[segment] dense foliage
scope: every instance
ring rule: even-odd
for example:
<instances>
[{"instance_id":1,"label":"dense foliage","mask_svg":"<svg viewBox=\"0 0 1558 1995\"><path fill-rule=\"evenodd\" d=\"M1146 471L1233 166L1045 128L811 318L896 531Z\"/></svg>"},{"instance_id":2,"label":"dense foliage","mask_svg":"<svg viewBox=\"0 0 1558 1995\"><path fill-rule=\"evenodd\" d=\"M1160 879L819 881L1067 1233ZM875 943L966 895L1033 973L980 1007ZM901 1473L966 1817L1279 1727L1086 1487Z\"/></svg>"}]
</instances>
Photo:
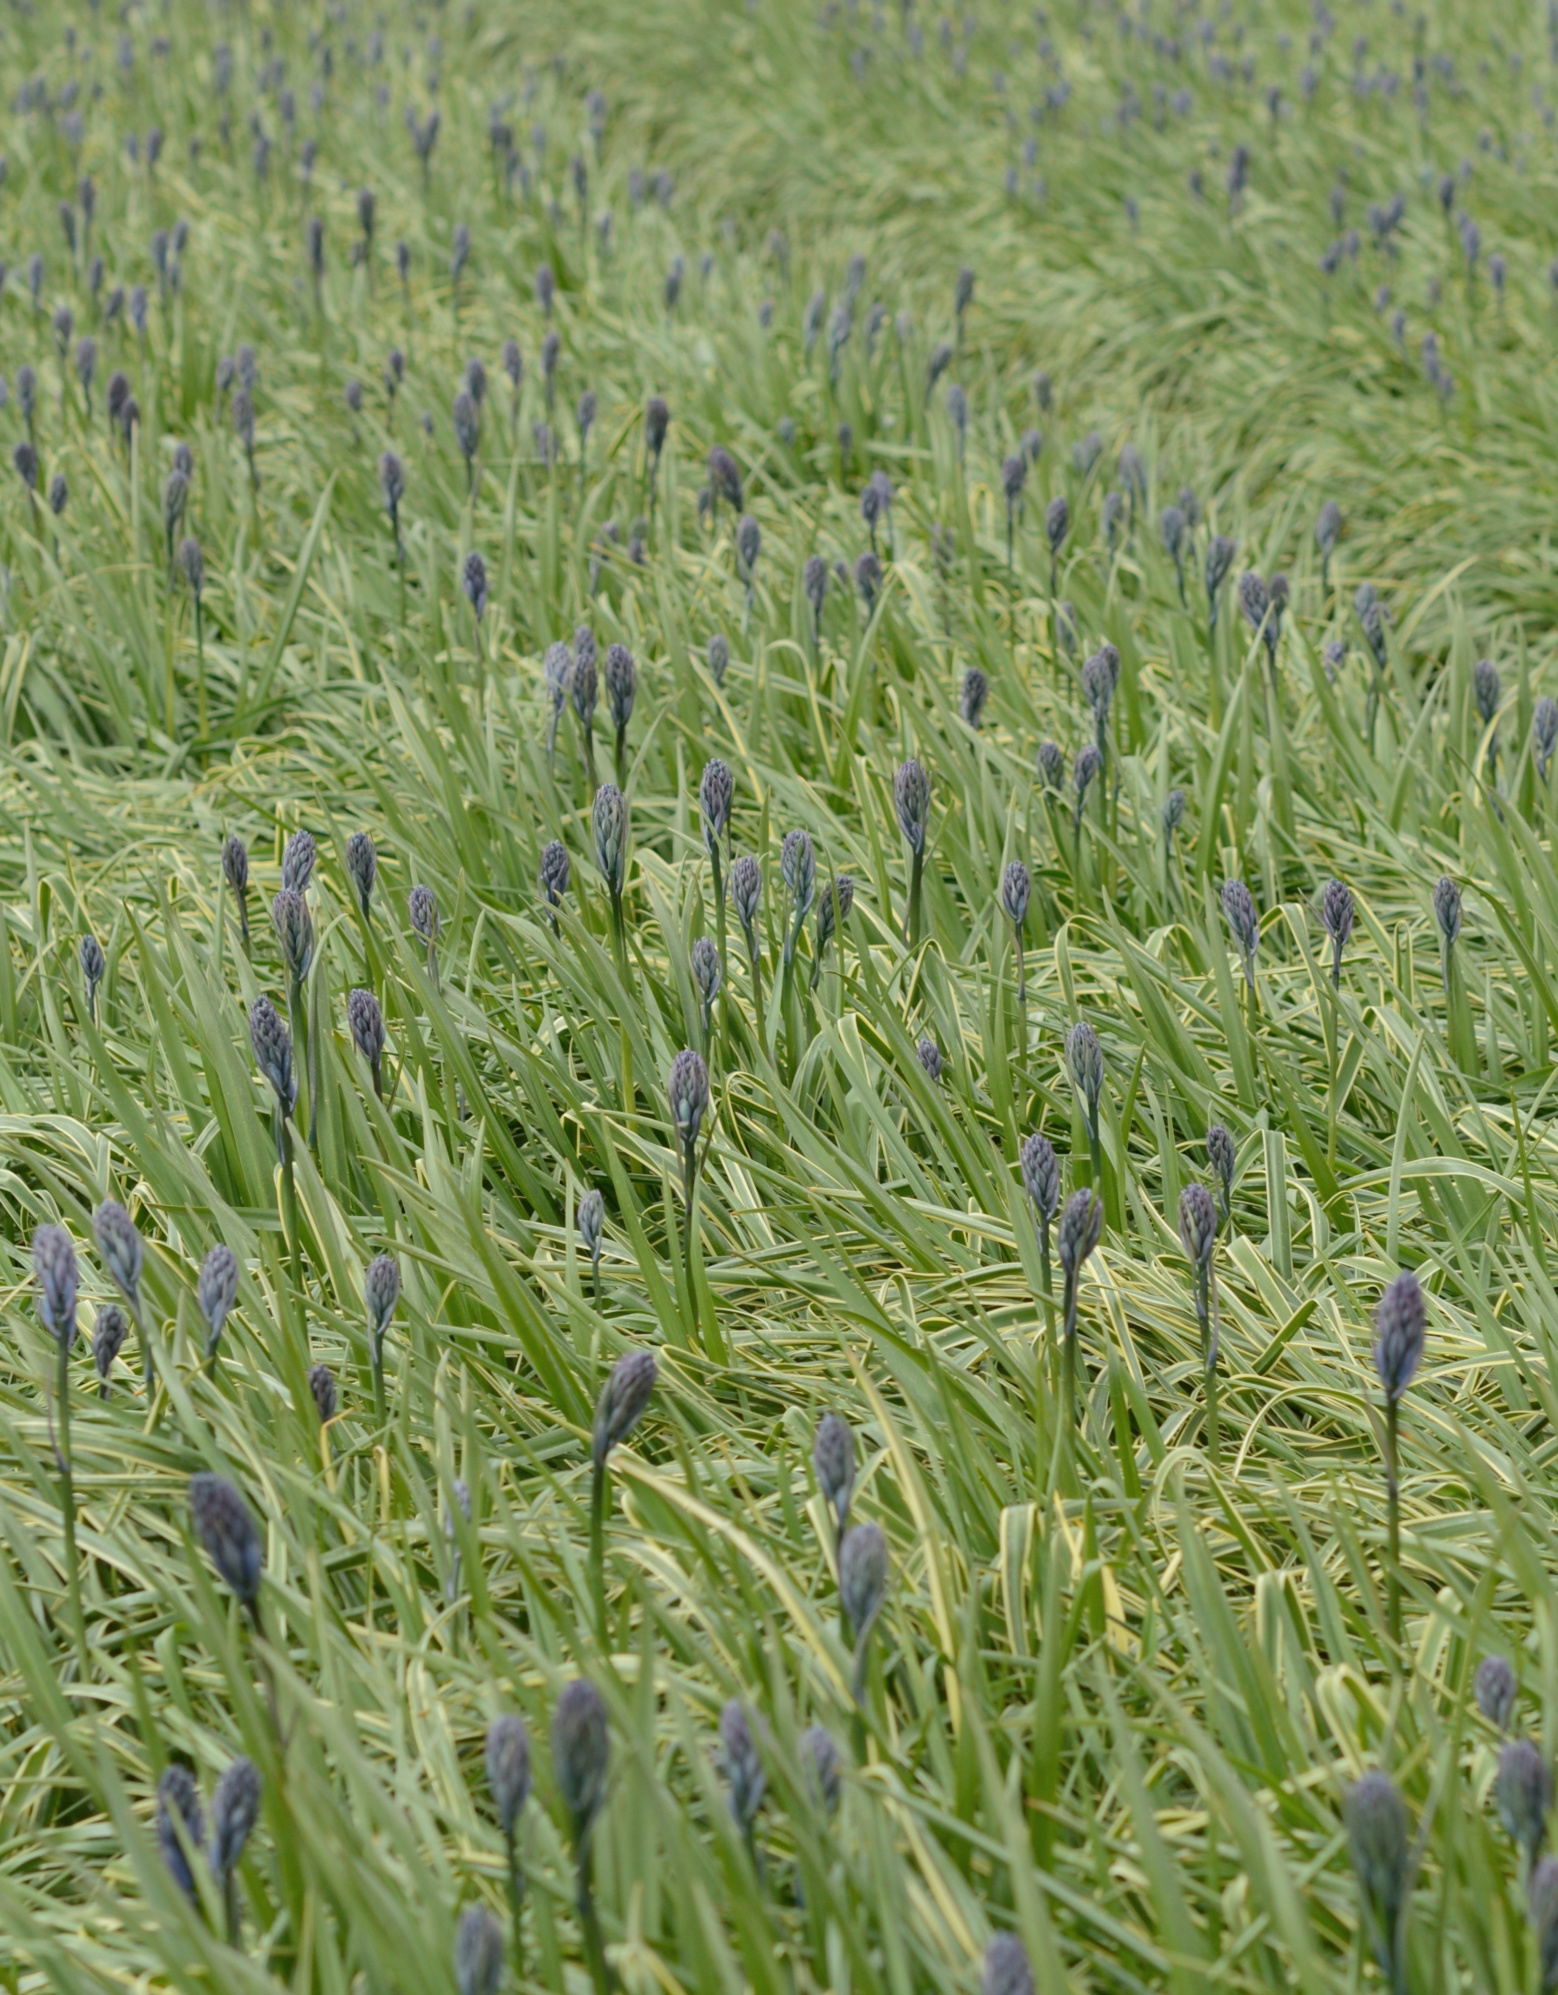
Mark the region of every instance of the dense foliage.
<instances>
[{"instance_id":1,"label":"dense foliage","mask_svg":"<svg viewBox=\"0 0 1558 1995\"><path fill-rule=\"evenodd\" d=\"M15 1990L842 1990L1539 1989L1558 1985L1558 1863L1544 1855L1558 1682L1553 1511L1558 877L1552 854L1556 22L1531 9L999 1L944 21L915 4L225 5L65 5L6 16L0 294L0 1083L6 1336L0 1378L0 1975Z\"/></svg>"}]
</instances>

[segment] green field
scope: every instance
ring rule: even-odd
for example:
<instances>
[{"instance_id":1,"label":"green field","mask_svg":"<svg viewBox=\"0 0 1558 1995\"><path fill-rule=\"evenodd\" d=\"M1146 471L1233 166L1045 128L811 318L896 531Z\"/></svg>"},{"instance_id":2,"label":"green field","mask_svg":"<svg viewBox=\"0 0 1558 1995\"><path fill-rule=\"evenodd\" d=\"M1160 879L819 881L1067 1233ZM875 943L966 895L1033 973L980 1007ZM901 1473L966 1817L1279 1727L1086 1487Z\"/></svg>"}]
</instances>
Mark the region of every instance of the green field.
<instances>
[{"instance_id":1,"label":"green field","mask_svg":"<svg viewBox=\"0 0 1558 1995\"><path fill-rule=\"evenodd\" d=\"M914 0L398 4L15 6L0 29L0 1098L6 1334L0 1368L0 1987L362 1995L509 1990L1184 1995L1199 1989L1533 1995L1558 1986L1558 1862L1543 1855L1558 1729L1558 1397L1552 1376L1558 1241L1558 868L1553 865L1558 8L1073 0L934 14Z\"/></svg>"}]
</instances>

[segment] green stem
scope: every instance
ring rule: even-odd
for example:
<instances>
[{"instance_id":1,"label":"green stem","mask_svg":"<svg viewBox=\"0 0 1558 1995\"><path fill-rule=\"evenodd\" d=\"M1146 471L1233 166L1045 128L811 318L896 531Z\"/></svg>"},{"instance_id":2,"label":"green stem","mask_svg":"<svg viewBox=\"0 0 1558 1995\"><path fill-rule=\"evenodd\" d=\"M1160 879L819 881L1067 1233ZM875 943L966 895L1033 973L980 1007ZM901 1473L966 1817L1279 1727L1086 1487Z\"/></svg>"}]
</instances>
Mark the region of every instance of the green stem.
<instances>
[{"instance_id":1,"label":"green stem","mask_svg":"<svg viewBox=\"0 0 1558 1995\"><path fill-rule=\"evenodd\" d=\"M58 1354L57 1398L60 1436L57 1459L61 1482L60 1497L63 1527L69 1612L81 1679L85 1681L89 1672L88 1649L81 1592L76 1529L76 1515L69 1429L69 1347L60 1339Z\"/></svg>"},{"instance_id":2,"label":"green stem","mask_svg":"<svg viewBox=\"0 0 1558 1995\"><path fill-rule=\"evenodd\" d=\"M1392 1643L1399 1646L1402 1635L1401 1612L1399 1491L1397 1470L1398 1404L1394 1398L1387 1398L1385 1427L1388 1521L1388 1560L1387 1583L1388 1624Z\"/></svg>"},{"instance_id":3,"label":"green stem","mask_svg":"<svg viewBox=\"0 0 1558 1995\"><path fill-rule=\"evenodd\" d=\"M607 1497L607 1467L603 1460L592 1468L590 1535L590 1555L593 1602L597 1637L604 1653L607 1643L604 1563L605 1516Z\"/></svg>"},{"instance_id":4,"label":"green stem","mask_svg":"<svg viewBox=\"0 0 1558 1995\"><path fill-rule=\"evenodd\" d=\"M766 1049L767 1041L763 1005L761 963L755 928L749 928L745 931L753 981L755 1022L759 1041Z\"/></svg>"},{"instance_id":5,"label":"green stem","mask_svg":"<svg viewBox=\"0 0 1558 1995\"><path fill-rule=\"evenodd\" d=\"M511 1937L514 1983L517 1988L524 1984L524 1952L521 1920L526 1885L524 1874L519 1862L515 1835L510 1831L506 1837L507 1880L511 1915Z\"/></svg>"},{"instance_id":6,"label":"green stem","mask_svg":"<svg viewBox=\"0 0 1558 1995\"><path fill-rule=\"evenodd\" d=\"M203 617L200 595L195 595L195 619L197 643L197 689L199 734L202 743L208 738L209 730L207 692L203 642Z\"/></svg>"},{"instance_id":7,"label":"green stem","mask_svg":"<svg viewBox=\"0 0 1558 1995\"><path fill-rule=\"evenodd\" d=\"M923 865L923 848L918 848L913 852L906 919L905 938L906 945L911 949L917 946L920 938Z\"/></svg>"},{"instance_id":8,"label":"green stem","mask_svg":"<svg viewBox=\"0 0 1558 1995\"><path fill-rule=\"evenodd\" d=\"M593 1898L592 1883L592 1849L587 1830L578 1852L578 1880L577 1907L587 1960L595 1995L610 1995L611 1977L605 1954L604 1942Z\"/></svg>"},{"instance_id":9,"label":"green stem","mask_svg":"<svg viewBox=\"0 0 1558 1995\"><path fill-rule=\"evenodd\" d=\"M304 1008L308 1021L308 1040L307 1045L309 1116L307 1141L309 1150L316 1154L319 1056L319 1039L318 1022L314 1014L317 992L317 980L310 979L303 991Z\"/></svg>"},{"instance_id":10,"label":"green stem","mask_svg":"<svg viewBox=\"0 0 1558 1995\"><path fill-rule=\"evenodd\" d=\"M139 1299L130 1302L131 1315L135 1324L143 1361L143 1377L147 1399L149 1404L155 1387L156 1377L155 1357Z\"/></svg>"},{"instance_id":11,"label":"green stem","mask_svg":"<svg viewBox=\"0 0 1558 1995\"><path fill-rule=\"evenodd\" d=\"M684 1146L683 1163L684 1215L683 1243L685 1267L689 1290L689 1301L696 1315L696 1302L692 1295L692 1245L696 1225L697 1159L695 1147L689 1143Z\"/></svg>"},{"instance_id":12,"label":"green stem","mask_svg":"<svg viewBox=\"0 0 1558 1995\"><path fill-rule=\"evenodd\" d=\"M370 1328L370 1360L372 1376L376 1428L382 1430L386 1421L386 1400L383 1371L381 1339Z\"/></svg>"},{"instance_id":13,"label":"green stem","mask_svg":"<svg viewBox=\"0 0 1558 1995\"><path fill-rule=\"evenodd\" d=\"M302 1253L296 1192L294 1158L290 1125L286 1117L281 1117L278 1146L281 1153L281 1214L284 1233L292 1254L294 1278L301 1294L303 1281Z\"/></svg>"}]
</instances>

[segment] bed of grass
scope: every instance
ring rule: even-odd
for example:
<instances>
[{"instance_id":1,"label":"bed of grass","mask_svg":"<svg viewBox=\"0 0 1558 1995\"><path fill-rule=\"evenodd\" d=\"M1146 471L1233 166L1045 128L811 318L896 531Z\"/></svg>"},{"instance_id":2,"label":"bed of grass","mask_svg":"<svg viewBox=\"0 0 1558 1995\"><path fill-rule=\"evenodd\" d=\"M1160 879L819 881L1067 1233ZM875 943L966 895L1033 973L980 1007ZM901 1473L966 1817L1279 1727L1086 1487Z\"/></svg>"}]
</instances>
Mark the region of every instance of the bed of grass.
<instances>
[{"instance_id":1,"label":"bed of grass","mask_svg":"<svg viewBox=\"0 0 1558 1995\"><path fill-rule=\"evenodd\" d=\"M5 18L0 437L37 451L0 480L0 1097L6 1336L0 1370L0 1972L10 1989L452 1989L460 1916L486 1906L501 1936L490 1964L468 1916L458 1985L564 1989L1022 1992L991 1936L1015 1932L1041 1989L1538 1990L1558 1966L1541 1887L1493 1803L1501 1740L1471 1690L1489 1653L1521 1680L1509 1727L1551 1757L1558 1714L1553 1378L1558 890L1542 732L1555 666L1552 25L1532 7L996 5L945 20L914 5L234 6L68 4ZM885 1534L886 1598L861 1641L840 1608L837 1533L811 1459L825 1411L854 1431L853 1525ZM1410 1823L1400 1933L1383 1936L1349 1864L1344 1799L1367 1769L1391 1775ZM1393 1553L1374 1311L1403 1269L1427 1292L1426 1353L1399 1410L1399 1553ZM1018 1168L1035 1130L1104 1220L1079 1279L1069 1401L1061 1265ZM604 1699L611 1753L585 1896L552 1714L575 1678ZM262 1807L229 1892L167 1813L182 1766L206 1803L237 1755L259 1770ZM635 661L631 719L552 717L543 657L583 625ZM1219 1345L1212 1379L1178 1215L1218 1122L1237 1153L1211 1266ZM264 1549L252 1616L200 1541L187 1491L201 1471L238 1487ZM99 1396L92 1330L120 1293L92 1222L117 1199L145 1242L137 1318ZM613 1364L652 1349L655 1391L610 1460L596 1539L591 1430ZM81 1338L64 1357L40 1310L32 1238L47 1223L76 1243ZM509 1862L483 1752L498 1715L527 1722L535 1770ZM308 974L290 980L270 911L293 833L314 835ZM294 1028L301 1091L281 1140L247 1016L263 995ZM693 1206L666 1083L683 1048L708 1054ZM597 860L595 774L628 798L620 925ZM238 1257L238 1299L212 1352L196 1277L218 1242ZM363 1269L388 1252L402 1279L376 1392ZM894 778L915 757L931 780L922 868L900 829ZM716 756L734 784L716 879L698 790ZM727 889L737 854L762 866L755 967ZM347 1024L356 988L383 1004L381 1092ZM1066 1036L1086 1021L1102 1048L1096 1138ZM1240 612L1244 573L1289 578L1280 629ZM1260 921L1249 980L1220 897L1241 879ZM1335 984L1320 895L1335 878L1356 906ZM999 887L1013 860L1032 878L1019 958ZM799 911L780 851L801 830L816 869ZM1213 534L1238 542L1213 620L1204 575ZM366 915L345 852L363 831L378 857ZM706 1033L693 944L723 957ZM538 884L550 840L571 860L555 912ZM588 1192L605 1200L598 1270L576 1220ZM246 845L248 947L222 846ZM853 907L822 943L817 910L848 875ZM1452 947L1433 906L1442 875L1464 896ZM839 1797L815 1777L816 1725L835 1742ZM1163 531L1190 487L1180 583ZM649 397L670 409L658 467L645 442ZM1104 763L1077 802L1073 760L1092 741ZM1314 529L1328 499L1344 523L1326 562ZM116 370L139 420L108 419ZM709 493L718 448L742 492ZM82 938L105 957L89 1004Z\"/></svg>"}]
</instances>

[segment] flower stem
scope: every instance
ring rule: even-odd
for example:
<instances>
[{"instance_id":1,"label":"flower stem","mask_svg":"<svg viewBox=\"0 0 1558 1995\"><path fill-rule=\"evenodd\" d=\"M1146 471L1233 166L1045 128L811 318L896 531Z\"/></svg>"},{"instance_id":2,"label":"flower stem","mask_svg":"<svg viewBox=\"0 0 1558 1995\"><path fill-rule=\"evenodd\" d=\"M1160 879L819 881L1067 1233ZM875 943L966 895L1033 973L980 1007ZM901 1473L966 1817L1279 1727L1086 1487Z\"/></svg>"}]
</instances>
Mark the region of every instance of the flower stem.
<instances>
[{"instance_id":1,"label":"flower stem","mask_svg":"<svg viewBox=\"0 0 1558 1995\"><path fill-rule=\"evenodd\" d=\"M522 1986L524 1979L524 1951L521 1921L526 1882L519 1860L515 1835L511 1829L506 1836L507 1884L511 1912L513 1976L515 1987Z\"/></svg>"},{"instance_id":2,"label":"flower stem","mask_svg":"<svg viewBox=\"0 0 1558 1995\"><path fill-rule=\"evenodd\" d=\"M88 1650L81 1593L79 1562L76 1534L76 1512L69 1430L69 1346L61 1338L58 1350L57 1396L59 1427L59 1442L55 1453L60 1476L60 1492L69 1611L79 1670L83 1682L89 1673Z\"/></svg>"},{"instance_id":3,"label":"flower stem","mask_svg":"<svg viewBox=\"0 0 1558 1995\"><path fill-rule=\"evenodd\" d=\"M607 1465L603 1460L594 1466L592 1476L590 1526L590 1555L593 1602L597 1636L604 1650L606 1643L606 1617L604 1563L605 1516L607 1496Z\"/></svg>"},{"instance_id":4,"label":"flower stem","mask_svg":"<svg viewBox=\"0 0 1558 1995\"><path fill-rule=\"evenodd\" d=\"M578 1873L577 1906L587 1960L595 1995L609 1995L612 1980L605 1956L604 1942L593 1898L592 1881L592 1848L587 1831L578 1851Z\"/></svg>"},{"instance_id":5,"label":"flower stem","mask_svg":"<svg viewBox=\"0 0 1558 1995\"><path fill-rule=\"evenodd\" d=\"M1400 1571L1399 1493L1397 1468L1398 1404L1394 1398L1387 1398L1385 1413L1385 1447L1387 1486L1388 1536L1387 1602L1389 1631L1393 1644L1399 1645L1402 1637Z\"/></svg>"}]
</instances>

